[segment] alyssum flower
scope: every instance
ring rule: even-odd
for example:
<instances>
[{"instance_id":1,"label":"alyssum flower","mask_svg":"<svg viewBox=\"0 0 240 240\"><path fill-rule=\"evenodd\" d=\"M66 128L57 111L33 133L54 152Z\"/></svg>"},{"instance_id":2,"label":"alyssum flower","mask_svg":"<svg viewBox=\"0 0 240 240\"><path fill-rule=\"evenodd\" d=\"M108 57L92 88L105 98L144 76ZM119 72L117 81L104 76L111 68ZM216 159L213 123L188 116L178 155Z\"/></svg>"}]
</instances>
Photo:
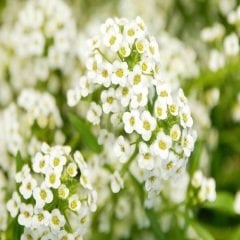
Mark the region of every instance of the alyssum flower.
<instances>
[{"instance_id":1,"label":"alyssum flower","mask_svg":"<svg viewBox=\"0 0 240 240\"><path fill-rule=\"evenodd\" d=\"M84 160L80 152L75 152L72 157L70 147L66 146L58 146L50 147L46 144L42 144L41 151L37 152L32 158L30 162L25 164L19 172L18 171L15 178L18 187L7 204L7 208L12 218L17 217L18 224L24 226L24 231L20 239L44 239L51 235L53 239L67 239L79 239L85 234L90 222L91 212L96 210L96 203L97 195L91 184L91 180L87 165ZM85 182L82 181L83 175Z\"/></svg>"},{"instance_id":2,"label":"alyssum flower","mask_svg":"<svg viewBox=\"0 0 240 240\"><path fill-rule=\"evenodd\" d=\"M142 18L138 17L130 22L126 19L108 19L100 28L100 32L89 41L89 56L86 60L86 74L79 81L79 85L68 91L68 102L70 106L76 105L80 100L84 101L90 94L92 100L90 104L90 108L86 115L88 121L95 125L99 125L101 129L107 129L113 132L118 138L115 149L117 151L112 157L118 158L121 163L122 169L115 164L113 168L117 170L112 176L112 186L117 186L112 191L117 192L124 186L120 177L124 172L124 165L128 164L128 159L137 159L138 167L144 171L147 192L159 192L163 181L177 176L184 171L189 157L193 149L196 136L195 131L192 130L193 122L188 102L181 88L175 91L171 87L171 83L164 79L161 74L161 62L165 59L160 59L159 54L158 44L154 37L149 34ZM114 130L122 126L122 135ZM121 124L113 120L117 116ZM135 148L136 152L129 149L132 141L131 148ZM158 184L151 184L154 180Z\"/></svg>"}]
</instances>

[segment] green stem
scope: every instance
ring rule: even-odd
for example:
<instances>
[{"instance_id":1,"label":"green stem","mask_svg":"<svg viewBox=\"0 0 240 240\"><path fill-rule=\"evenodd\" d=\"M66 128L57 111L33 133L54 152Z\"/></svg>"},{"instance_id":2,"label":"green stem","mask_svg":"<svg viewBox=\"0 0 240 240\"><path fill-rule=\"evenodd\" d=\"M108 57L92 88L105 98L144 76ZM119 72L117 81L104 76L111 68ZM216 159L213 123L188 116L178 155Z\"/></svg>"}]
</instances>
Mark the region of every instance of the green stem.
<instances>
[{"instance_id":1,"label":"green stem","mask_svg":"<svg viewBox=\"0 0 240 240\"><path fill-rule=\"evenodd\" d=\"M111 64L112 64L112 63L104 53L98 48L96 50L98 51L103 58Z\"/></svg>"},{"instance_id":2,"label":"green stem","mask_svg":"<svg viewBox=\"0 0 240 240\"><path fill-rule=\"evenodd\" d=\"M138 142L140 141L137 141L135 149L133 153L123 167L121 171L121 174L124 175L129 168L130 165L133 160L134 160L138 153Z\"/></svg>"}]
</instances>

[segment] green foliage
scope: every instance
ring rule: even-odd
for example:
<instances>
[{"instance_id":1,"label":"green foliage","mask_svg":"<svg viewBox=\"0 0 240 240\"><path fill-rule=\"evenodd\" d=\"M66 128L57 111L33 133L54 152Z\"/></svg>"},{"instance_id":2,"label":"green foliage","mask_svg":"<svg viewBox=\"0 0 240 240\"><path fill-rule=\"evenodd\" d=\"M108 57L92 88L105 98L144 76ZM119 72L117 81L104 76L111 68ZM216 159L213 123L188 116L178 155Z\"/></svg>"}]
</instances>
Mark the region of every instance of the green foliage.
<instances>
[{"instance_id":1,"label":"green foliage","mask_svg":"<svg viewBox=\"0 0 240 240\"><path fill-rule=\"evenodd\" d=\"M76 115L72 113L70 113L69 112L68 117L70 123L78 133L80 140L80 142L84 145L90 150L96 153L100 153L102 149L102 146L98 144L97 140L93 133L91 132L90 125L85 121Z\"/></svg>"},{"instance_id":2,"label":"green foliage","mask_svg":"<svg viewBox=\"0 0 240 240\"><path fill-rule=\"evenodd\" d=\"M193 220L190 222L190 226L193 227L193 228L196 232L200 238L202 240L214 240L215 238L207 231L206 227L202 226L199 222Z\"/></svg>"},{"instance_id":3,"label":"green foliage","mask_svg":"<svg viewBox=\"0 0 240 240\"><path fill-rule=\"evenodd\" d=\"M205 204L204 203L204 207L215 211L223 212L229 215L236 215L236 214L233 208L234 201L234 197L231 193L227 192L219 192L218 191L216 200L213 202L209 202Z\"/></svg>"}]
</instances>

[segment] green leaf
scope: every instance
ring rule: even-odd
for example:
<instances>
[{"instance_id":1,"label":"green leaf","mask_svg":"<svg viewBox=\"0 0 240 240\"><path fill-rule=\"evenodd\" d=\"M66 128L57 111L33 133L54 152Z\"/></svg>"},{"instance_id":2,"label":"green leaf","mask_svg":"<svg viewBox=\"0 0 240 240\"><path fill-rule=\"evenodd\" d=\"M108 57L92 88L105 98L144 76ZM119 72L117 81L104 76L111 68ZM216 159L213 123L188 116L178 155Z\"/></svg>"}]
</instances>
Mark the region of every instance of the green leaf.
<instances>
[{"instance_id":1,"label":"green leaf","mask_svg":"<svg viewBox=\"0 0 240 240\"><path fill-rule=\"evenodd\" d=\"M209 202L204 205L205 208L212 209L217 211L226 213L230 215L234 215L236 214L233 208L234 201L234 197L231 193L225 192L219 192L218 191L216 200L213 202Z\"/></svg>"},{"instance_id":2,"label":"green leaf","mask_svg":"<svg viewBox=\"0 0 240 240\"><path fill-rule=\"evenodd\" d=\"M201 239L202 240L214 240L214 238L208 231L208 230L199 223L196 221L192 220L191 219L190 224L196 232L200 238L199 240Z\"/></svg>"},{"instance_id":3,"label":"green leaf","mask_svg":"<svg viewBox=\"0 0 240 240\"><path fill-rule=\"evenodd\" d=\"M233 232L231 239L232 240L239 240L240 238L240 225L237 230Z\"/></svg>"},{"instance_id":4,"label":"green leaf","mask_svg":"<svg viewBox=\"0 0 240 240\"><path fill-rule=\"evenodd\" d=\"M191 176L193 175L195 171L199 168L199 163L202 151L203 145L203 141L197 141L195 145L195 148L194 152L193 152L189 162L189 172Z\"/></svg>"},{"instance_id":5,"label":"green leaf","mask_svg":"<svg viewBox=\"0 0 240 240\"><path fill-rule=\"evenodd\" d=\"M20 151L18 151L16 157L16 168L17 172L21 170L24 164L24 161L22 157L21 156Z\"/></svg>"},{"instance_id":6,"label":"green leaf","mask_svg":"<svg viewBox=\"0 0 240 240\"><path fill-rule=\"evenodd\" d=\"M158 223L158 218L154 211L151 209L146 209L145 211L148 218L150 222L150 226L152 231L153 231L154 235L156 238L156 239L163 240L165 239L165 237L162 231L161 230L159 221Z\"/></svg>"},{"instance_id":7,"label":"green leaf","mask_svg":"<svg viewBox=\"0 0 240 240\"><path fill-rule=\"evenodd\" d=\"M78 132L82 141L88 148L94 152L99 153L102 151L102 146L98 144L97 140L93 133L91 132L90 125L85 121L78 116L71 113L69 113L68 116L69 121Z\"/></svg>"}]
</instances>

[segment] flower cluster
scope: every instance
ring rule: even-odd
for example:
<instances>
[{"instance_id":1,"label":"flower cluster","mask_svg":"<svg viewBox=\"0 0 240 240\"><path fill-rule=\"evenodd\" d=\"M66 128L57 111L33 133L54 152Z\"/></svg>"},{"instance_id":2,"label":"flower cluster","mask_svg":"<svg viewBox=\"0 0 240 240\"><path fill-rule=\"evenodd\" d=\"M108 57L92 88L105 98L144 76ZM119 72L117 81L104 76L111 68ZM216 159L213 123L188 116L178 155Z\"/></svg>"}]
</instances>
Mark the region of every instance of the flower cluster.
<instances>
[{"instance_id":1,"label":"flower cluster","mask_svg":"<svg viewBox=\"0 0 240 240\"><path fill-rule=\"evenodd\" d=\"M45 92L42 93L38 91L31 89L24 89L20 94L18 98L18 105L23 109L26 111L26 119L30 126L34 125L35 120L40 128L44 128L47 126L50 128L61 127L62 125L62 120L54 98L49 93Z\"/></svg>"},{"instance_id":2,"label":"flower cluster","mask_svg":"<svg viewBox=\"0 0 240 240\"><path fill-rule=\"evenodd\" d=\"M159 50L161 62L161 71L165 78L169 80L173 86L173 88L179 88L183 80L196 77L199 73L199 67L196 60L197 56L193 49L189 47L178 39L173 37L167 33L162 31L158 39L159 45Z\"/></svg>"},{"instance_id":3,"label":"flower cluster","mask_svg":"<svg viewBox=\"0 0 240 240\"><path fill-rule=\"evenodd\" d=\"M50 141L53 137L55 143L60 143L64 142L64 137L59 130L62 125L62 120L57 106L54 97L46 92L42 93L32 89L24 89L18 97L17 104L12 103L1 112L0 113L0 126L2 130L0 137L1 142L0 151L2 157L0 160L0 166L6 170L15 166L15 161L10 161L8 154L9 153L14 157L19 150L24 157L28 152L30 155L34 154L39 147L39 140L43 137L44 133L39 133L39 129L46 129L50 130L48 133L48 138Z\"/></svg>"},{"instance_id":4,"label":"flower cluster","mask_svg":"<svg viewBox=\"0 0 240 240\"><path fill-rule=\"evenodd\" d=\"M114 149L115 156L124 166L133 152L137 158L139 168L145 171L145 187L148 192L159 192L161 188L161 182L177 175L184 170L188 159L193 149L196 136L192 128L193 122L187 100L182 89L172 91L170 83L166 81L160 70L161 64L158 44L154 37L150 36L143 21L138 16L136 20L130 21L123 19L108 19L100 28L100 33L92 38L89 42L90 48L89 58L86 62L86 75L81 78L77 87L68 91L68 104L72 106L76 105L80 99L84 100L87 96L91 95L93 99L86 114L87 120L94 125L98 125L103 129L111 129L110 122L115 129L123 129L123 133L119 134ZM117 193L123 186L119 173L114 173L112 189ZM134 144L137 151L132 151Z\"/></svg>"},{"instance_id":5,"label":"flower cluster","mask_svg":"<svg viewBox=\"0 0 240 240\"><path fill-rule=\"evenodd\" d=\"M3 151L5 149L11 154L15 155L16 154L18 150L22 150L23 148L23 141L24 143L23 137L22 137L20 128L21 126L19 119L18 113L18 109L16 105L12 103L0 113L1 118L0 119L0 126L2 130L0 137L1 139L1 145L0 149ZM6 163L3 158L3 161L0 161L0 163ZM0 164L2 168L4 166Z\"/></svg>"},{"instance_id":6,"label":"flower cluster","mask_svg":"<svg viewBox=\"0 0 240 240\"><path fill-rule=\"evenodd\" d=\"M48 66L51 68L57 68L63 66L67 55L71 47L71 44L75 35L75 25L69 9L62 0L38 1L34 0L27 3L25 7L20 13L14 29L14 41L15 51L21 56L38 57L43 66Z\"/></svg>"},{"instance_id":7,"label":"flower cluster","mask_svg":"<svg viewBox=\"0 0 240 240\"><path fill-rule=\"evenodd\" d=\"M23 165L20 171L16 174L15 178L18 187L7 204L7 208L12 218L17 217L18 223L24 227L24 231L20 239L80 239L85 234L90 222L90 213L96 210L96 203L97 195L92 186L88 167L80 152L75 152L73 156L70 154L71 148L67 146L58 146L50 147L44 143L41 148L41 151L37 152L32 158L30 163Z\"/></svg>"},{"instance_id":8,"label":"flower cluster","mask_svg":"<svg viewBox=\"0 0 240 240\"><path fill-rule=\"evenodd\" d=\"M215 181L213 178L206 178L200 170L199 170L195 172L191 180L191 185L193 189L194 193L194 196L197 196L197 200L202 203L203 202L208 201L212 202L216 200L216 196Z\"/></svg>"},{"instance_id":9,"label":"flower cluster","mask_svg":"<svg viewBox=\"0 0 240 240\"><path fill-rule=\"evenodd\" d=\"M20 12L16 21L12 29L11 30L12 34L9 34L9 48L13 50L14 58L11 59L11 64L9 64L9 71L12 79L18 79L17 83L13 81L12 84L16 89L20 89L24 86L35 86L39 80L44 81L49 80L49 78L53 78L54 71L59 70L64 74L69 72L72 65L74 52L72 47L76 37L76 26L69 7L61 0L45 0L41 1L35 0L30 1L29 0Z\"/></svg>"},{"instance_id":10,"label":"flower cluster","mask_svg":"<svg viewBox=\"0 0 240 240\"><path fill-rule=\"evenodd\" d=\"M237 11L232 11L228 13L226 21L230 24L232 29L233 29L232 32L227 35L225 35L225 30L224 26L218 23L216 23L211 27L204 28L201 33L201 36L203 41L212 43L215 47L215 48L211 50L208 64L209 68L213 71L216 71L224 67L229 61L229 59L233 59L234 57L238 56L240 51L239 42L239 25L238 25L240 17L239 18L239 13L240 7L239 7L235 10Z\"/></svg>"}]
</instances>

